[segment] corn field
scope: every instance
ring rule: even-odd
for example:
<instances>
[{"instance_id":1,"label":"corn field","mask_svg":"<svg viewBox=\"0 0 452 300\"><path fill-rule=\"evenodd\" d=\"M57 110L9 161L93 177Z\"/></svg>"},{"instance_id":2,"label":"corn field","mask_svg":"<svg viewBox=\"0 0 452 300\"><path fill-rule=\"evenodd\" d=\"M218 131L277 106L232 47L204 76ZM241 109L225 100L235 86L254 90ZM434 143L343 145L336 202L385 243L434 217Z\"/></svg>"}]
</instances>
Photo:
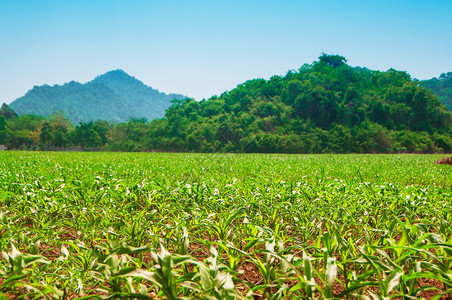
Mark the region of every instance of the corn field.
<instances>
[{"instance_id":1,"label":"corn field","mask_svg":"<svg viewBox=\"0 0 452 300\"><path fill-rule=\"evenodd\" d=\"M452 166L433 164L441 155L271 155L139 153L0 152L0 246L3 257L0 261L0 299L345 299L450 299L452 291Z\"/></svg>"}]
</instances>

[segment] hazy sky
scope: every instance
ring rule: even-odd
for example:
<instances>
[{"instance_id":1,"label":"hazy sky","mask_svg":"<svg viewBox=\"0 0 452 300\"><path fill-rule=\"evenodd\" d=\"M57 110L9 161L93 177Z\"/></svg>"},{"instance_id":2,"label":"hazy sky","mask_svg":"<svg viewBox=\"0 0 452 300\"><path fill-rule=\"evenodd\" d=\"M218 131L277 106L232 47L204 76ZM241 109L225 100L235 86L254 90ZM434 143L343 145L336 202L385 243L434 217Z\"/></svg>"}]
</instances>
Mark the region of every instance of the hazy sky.
<instances>
[{"instance_id":1,"label":"hazy sky","mask_svg":"<svg viewBox=\"0 0 452 300\"><path fill-rule=\"evenodd\" d=\"M452 70L452 0L431 0L329 1L325 0L293 1L230 1L221 1L85 0L70 1L56 0L0 0L0 102L8 103L23 95L35 85L60 84L73 80L84 83L109 70L122 69L146 84L167 93L182 93L198 100L220 94L247 80L285 74L289 69L297 69L305 63L312 63L322 53L344 55L352 66L364 66L376 70L396 69L406 71L417 79L427 79Z\"/></svg>"}]
</instances>

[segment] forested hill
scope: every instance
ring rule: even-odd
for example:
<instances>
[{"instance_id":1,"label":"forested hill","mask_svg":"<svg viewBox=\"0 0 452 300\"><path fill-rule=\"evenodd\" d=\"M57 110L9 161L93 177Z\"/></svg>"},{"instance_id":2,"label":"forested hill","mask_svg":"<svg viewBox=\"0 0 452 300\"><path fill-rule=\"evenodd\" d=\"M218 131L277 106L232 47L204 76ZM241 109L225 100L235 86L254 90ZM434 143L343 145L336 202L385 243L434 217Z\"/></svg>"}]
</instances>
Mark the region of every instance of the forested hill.
<instances>
[{"instance_id":1,"label":"forested hill","mask_svg":"<svg viewBox=\"0 0 452 300\"><path fill-rule=\"evenodd\" d=\"M421 81L422 86L426 88L431 89L439 98L442 103L452 112L452 72L447 72L449 73L444 73L439 76L439 78L433 78L429 80L425 80Z\"/></svg>"},{"instance_id":2,"label":"forested hill","mask_svg":"<svg viewBox=\"0 0 452 300\"><path fill-rule=\"evenodd\" d=\"M9 104L11 108L20 115L27 114L35 114L48 117L58 111L63 111L64 115L74 122L104 120L118 122L124 122L132 117L152 119L163 117L166 109L171 105L171 100L184 98L186 96L175 94L167 95L147 86L140 81L121 70L117 70L108 72L85 84L70 82L63 85L47 86L36 86L25 95Z\"/></svg>"},{"instance_id":3,"label":"forested hill","mask_svg":"<svg viewBox=\"0 0 452 300\"><path fill-rule=\"evenodd\" d=\"M164 120L154 120L147 130L146 143L137 144L138 149L153 149L187 151L275 152L308 152L312 153L333 152L419 152L452 151L452 115L431 91L424 88L406 73L391 69L385 72L371 70L347 65L344 57L333 55L322 55L315 63L303 65L298 71L289 72L284 76L274 76L269 80L259 79L247 81L236 88L219 96L200 102L188 99L179 102L167 110Z\"/></svg>"}]
</instances>

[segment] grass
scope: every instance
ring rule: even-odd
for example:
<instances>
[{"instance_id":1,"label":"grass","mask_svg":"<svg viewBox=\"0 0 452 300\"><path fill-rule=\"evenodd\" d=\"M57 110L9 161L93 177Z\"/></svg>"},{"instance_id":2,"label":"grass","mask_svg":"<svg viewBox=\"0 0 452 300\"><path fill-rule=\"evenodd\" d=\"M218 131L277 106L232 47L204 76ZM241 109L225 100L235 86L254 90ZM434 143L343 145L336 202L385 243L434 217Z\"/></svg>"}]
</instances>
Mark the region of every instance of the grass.
<instances>
[{"instance_id":1,"label":"grass","mask_svg":"<svg viewBox=\"0 0 452 300\"><path fill-rule=\"evenodd\" d=\"M313 299L396 299L438 298L452 294L452 196L452 174L450 166L433 164L440 155L265 155L132 153L0 152L0 242L3 258L0 262L0 297L64 299L81 298L136 298L140 299L165 298L233 299L237 298L280 299L292 298Z\"/></svg>"}]
</instances>

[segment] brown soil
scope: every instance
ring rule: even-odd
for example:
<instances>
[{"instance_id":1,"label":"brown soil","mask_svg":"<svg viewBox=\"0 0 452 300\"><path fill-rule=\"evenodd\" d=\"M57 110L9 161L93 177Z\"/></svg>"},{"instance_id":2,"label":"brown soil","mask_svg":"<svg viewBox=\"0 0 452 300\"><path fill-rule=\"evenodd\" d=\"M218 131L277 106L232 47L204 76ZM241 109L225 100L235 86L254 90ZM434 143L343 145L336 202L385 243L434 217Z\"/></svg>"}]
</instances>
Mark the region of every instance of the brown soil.
<instances>
[{"instance_id":1,"label":"brown soil","mask_svg":"<svg viewBox=\"0 0 452 300\"><path fill-rule=\"evenodd\" d=\"M430 286L434 286L438 289L437 290L433 290L425 291L421 292L418 296L426 299L431 299L435 296L441 293L442 288L444 288L443 284L439 281L431 279L420 279L420 285L423 286L429 285ZM440 298L438 299L445 300L452 300L451 295L444 295Z\"/></svg>"},{"instance_id":2,"label":"brown soil","mask_svg":"<svg viewBox=\"0 0 452 300\"><path fill-rule=\"evenodd\" d=\"M446 157L444 158L443 158L435 162L437 164L441 164L452 165L452 157Z\"/></svg>"}]
</instances>

